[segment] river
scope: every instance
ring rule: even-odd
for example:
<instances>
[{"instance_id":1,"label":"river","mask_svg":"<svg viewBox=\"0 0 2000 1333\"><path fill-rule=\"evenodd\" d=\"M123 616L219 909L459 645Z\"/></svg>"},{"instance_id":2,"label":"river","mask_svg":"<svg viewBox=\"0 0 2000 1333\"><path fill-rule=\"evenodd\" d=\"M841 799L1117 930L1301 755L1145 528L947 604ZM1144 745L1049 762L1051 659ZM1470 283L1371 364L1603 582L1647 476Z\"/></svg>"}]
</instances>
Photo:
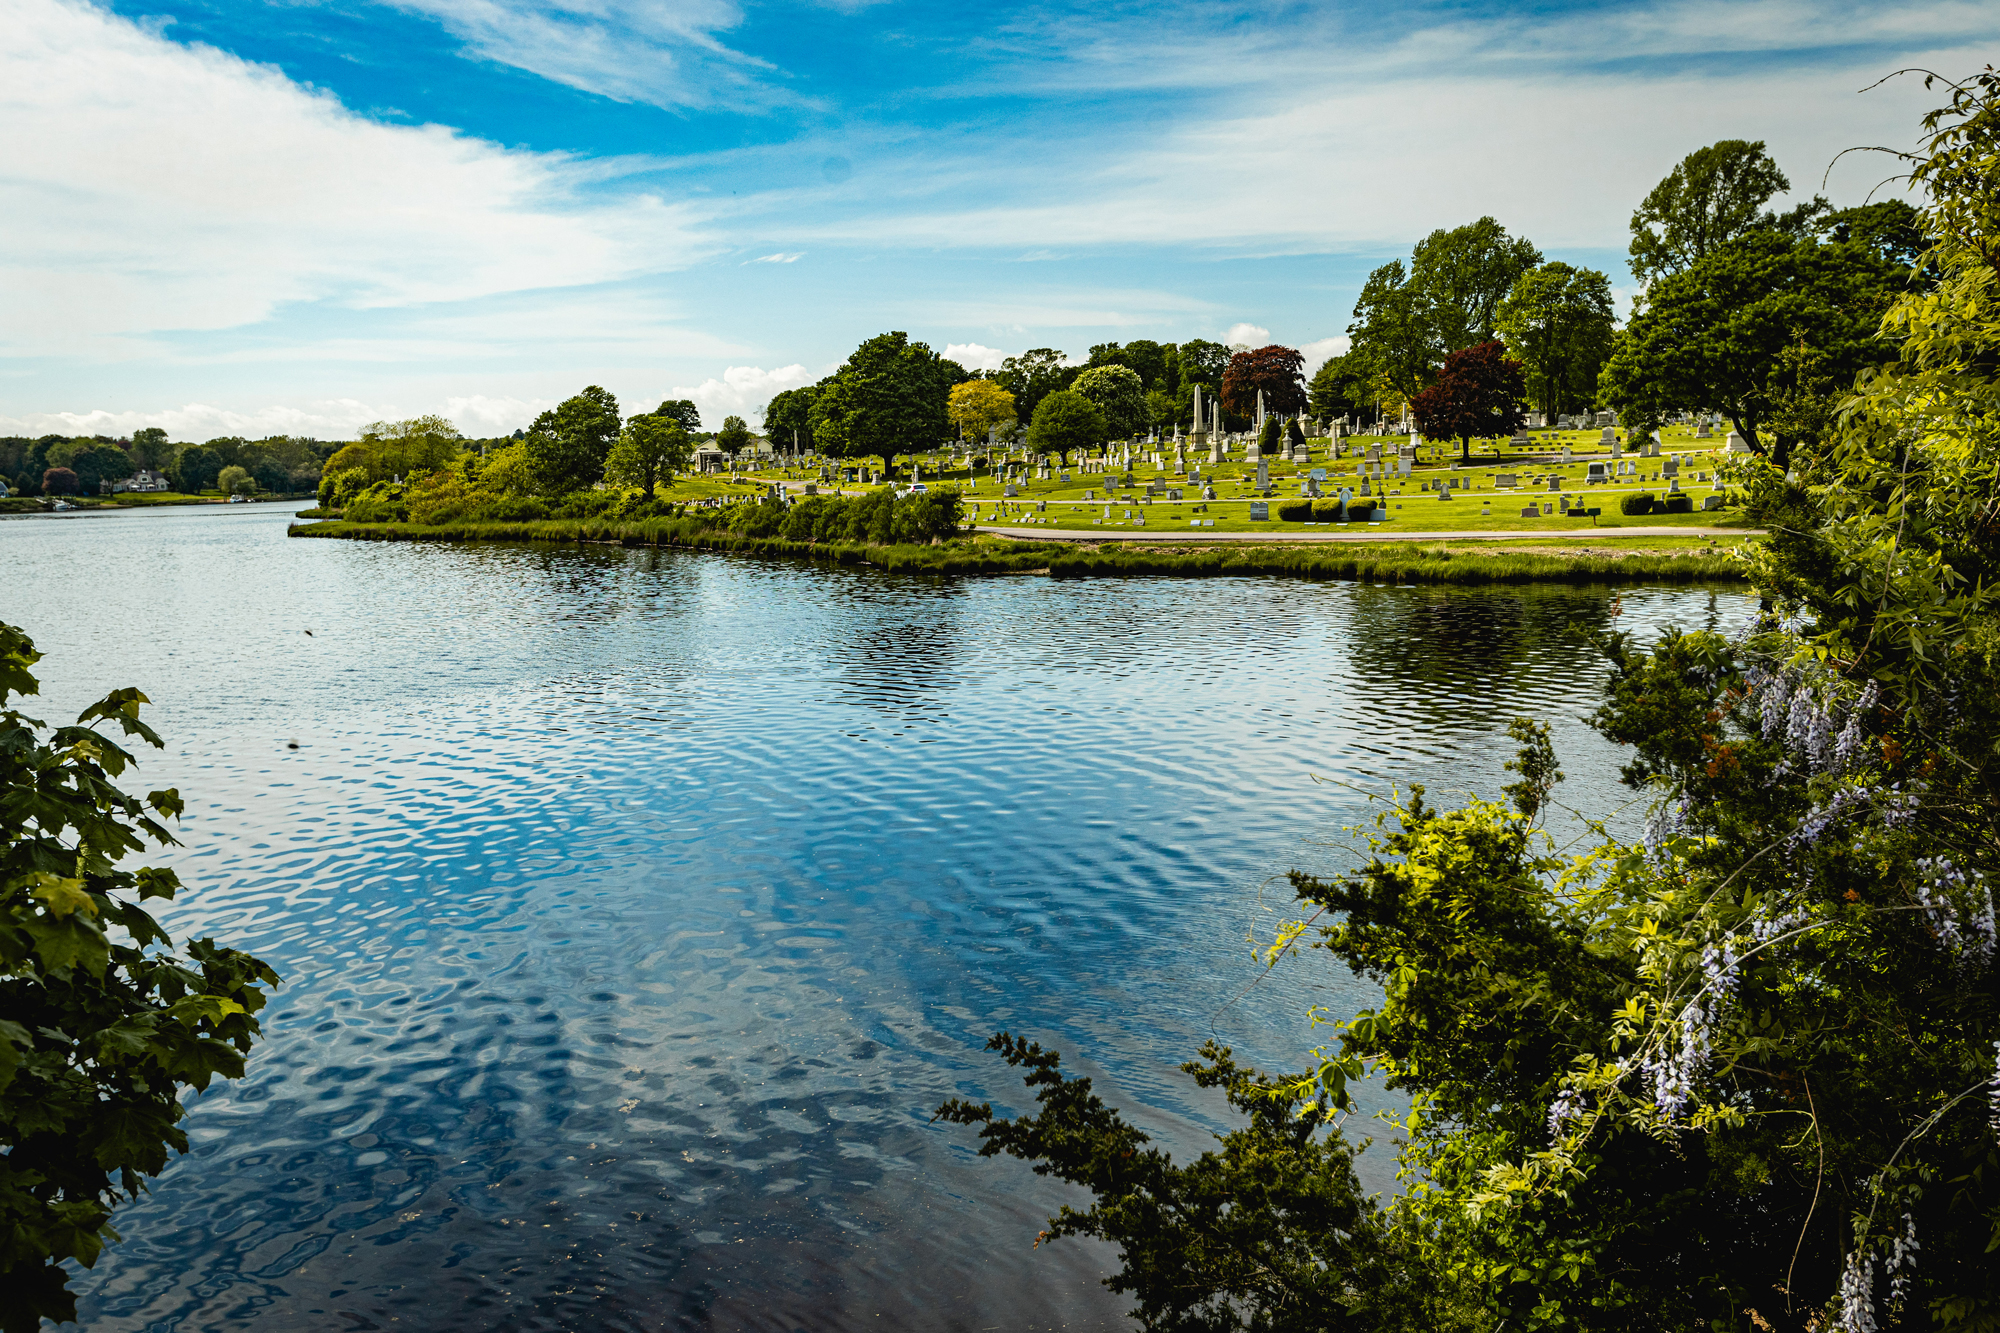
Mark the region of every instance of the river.
<instances>
[{"instance_id":1,"label":"river","mask_svg":"<svg viewBox=\"0 0 2000 1333\"><path fill-rule=\"evenodd\" d=\"M1084 1197L1011 1162L978 1159L970 1132L929 1120L951 1095L1022 1109L1022 1086L983 1046L1002 1027L1043 1041L1176 1152L1199 1151L1223 1109L1176 1070L1211 1034L1267 1068L1301 1064L1309 1004L1352 1012L1368 988L1317 954L1260 978L1245 933L1270 933L1288 869L1341 870L1373 794L1421 781L1437 801L1498 792L1516 713L1554 723L1569 804L1602 813L1625 806L1616 750L1584 727L1606 667L1572 628L1736 627L1755 605L1738 589L1415 589L1265 580L920 579L707 554L286 540L286 511L250 506L0 520L0 618L28 629L46 655L30 714L64 722L108 688L137 684L164 739L129 786L180 788L183 897L160 914L176 938L205 935L259 954L284 975L245 1079L190 1098L192 1150L114 1219L126 1239L78 1279L83 1327L108 1330L508 1329L1128 1329L1102 1246L1031 1244L1049 1211ZM1363 1174L1387 1189L1389 1162L1375 1152Z\"/></svg>"}]
</instances>

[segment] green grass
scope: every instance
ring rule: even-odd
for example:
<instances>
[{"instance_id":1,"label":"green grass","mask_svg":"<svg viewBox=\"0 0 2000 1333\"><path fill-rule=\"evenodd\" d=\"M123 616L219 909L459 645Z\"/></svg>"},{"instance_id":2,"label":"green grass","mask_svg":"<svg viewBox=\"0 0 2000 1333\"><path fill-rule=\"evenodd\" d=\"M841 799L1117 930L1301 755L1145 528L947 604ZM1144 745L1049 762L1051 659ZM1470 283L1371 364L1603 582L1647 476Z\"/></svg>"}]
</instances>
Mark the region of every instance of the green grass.
<instances>
[{"instance_id":1,"label":"green grass","mask_svg":"<svg viewBox=\"0 0 2000 1333\"><path fill-rule=\"evenodd\" d=\"M1146 533L1226 534L1246 532L1292 534L1372 533L1392 542L1398 530L1432 533L1491 531L1565 535L1634 526L1703 529L1751 528L1740 508L1675 515L1621 516L1619 498L1642 490L1664 495L1667 483L1654 477L1665 459L1634 459L1646 466L1645 476L1592 487L1584 484L1587 461L1609 457L1596 453L1599 431L1538 432L1534 453L1556 452L1566 441L1579 455L1568 467L1531 462L1502 464L1476 453L1471 466L1456 466L1458 451L1425 449L1410 479L1391 478L1388 495L1375 497L1388 508L1384 524L1312 525L1250 520L1248 507L1255 468L1239 460L1203 470L1215 478L1217 500L1143 501L1144 484L1159 480L1195 496L1186 479L1137 461L1132 472L1137 488L1105 498L1113 474L1085 474L1072 465L1070 483L1053 480L1019 483L1020 496L1007 501L993 478L924 466L924 481L959 488L980 527L1045 528L1065 534L1130 532L1142 514ZM1708 483L1695 481L1696 472L1714 472L1723 440L1696 441L1688 428L1665 432L1664 451L1683 455L1683 488L1697 503L1711 492ZM1603 511L1595 521L1554 515L1523 517L1519 511L1530 501L1552 502L1565 493ZM1298 496L1304 473L1295 465L1273 463L1268 469L1276 503ZM1328 464L1321 447L1309 466L1345 471L1346 476L1328 476L1321 488L1337 494L1341 484L1357 485L1353 457ZM1551 492L1545 486L1495 489L1493 474L1514 471L1524 478L1560 476L1563 490ZM1420 488L1423 481L1440 478L1471 480L1472 486L1444 502ZM802 480L818 475L813 469L769 468L754 474L759 481ZM1399 443L1407 437L1360 437L1357 445ZM1214 521L1214 528L1188 526L1194 517ZM1101 521L1107 503L1113 512L1110 522ZM897 474L907 480L908 463Z\"/></svg>"},{"instance_id":2,"label":"green grass","mask_svg":"<svg viewBox=\"0 0 2000 1333\"><path fill-rule=\"evenodd\" d=\"M880 546L806 543L745 537L706 528L698 519L679 518L620 522L594 520L422 525L330 522L294 527L292 536L379 541L495 541L681 548L804 559L836 565L866 565L893 571L935 574L1044 573L1056 578L1141 575L1208 576L1267 576L1379 582L1482 584L1543 582L1742 581L1742 565L1725 554L1613 554L1596 542L1572 555L1437 543L1365 543L1337 546L1242 545L1184 548L1089 546L982 538L929 546Z\"/></svg>"}]
</instances>

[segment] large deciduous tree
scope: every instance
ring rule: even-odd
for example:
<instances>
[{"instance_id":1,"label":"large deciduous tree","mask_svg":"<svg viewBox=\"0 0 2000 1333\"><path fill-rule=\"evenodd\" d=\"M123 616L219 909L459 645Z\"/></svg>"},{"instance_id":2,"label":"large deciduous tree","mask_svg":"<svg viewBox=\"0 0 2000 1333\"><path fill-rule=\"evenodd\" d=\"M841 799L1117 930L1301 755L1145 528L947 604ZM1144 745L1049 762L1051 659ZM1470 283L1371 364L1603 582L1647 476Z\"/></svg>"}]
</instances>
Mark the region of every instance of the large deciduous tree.
<instances>
[{"instance_id":1,"label":"large deciduous tree","mask_svg":"<svg viewBox=\"0 0 2000 1333\"><path fill-rule=\"evenodd\" d=\"M646 497L652 497L658 483L671 484L675 473L688 467L692 458L693 442L679 421L670 416L658 414L641 414L628 420L606 460L605 480L614 485L636 488Z\"/></svg>"},{"instance_id":2,"label":"large deciduous tree","mask_svg":"<svg viewBox=\"0 0 2000 1333\"><path fill-rule=\"evenodd\" d=\"M1095 447L1110 438L1102 411L1089 398L1074 390L1060 390L1045 397L1037 407L1026 433L1027 445L1033 452L1061 456L1070 451Z\"/></svg>"},{"instance_id":3,"label":"large deciduous tree","mask_svg":"<svg viewBox=\"0 0 2000 1333\"><path fill-rule=\"evenodd\" d=\"M1125 366L1108 364L1087 368L1078 375L1071 388L1095 404L1103 416L1106 429L1113 438L1130 438L1143 432L1149 423L1143 381L1137 372Z\"/></svg>"},{"instance_id":4,"label":"large deciduous tree","mask_svg":"<svg viewBox=\"0 0 2000 1333\"><path fill-rule=\"evenodd\" d=\"M732 414L726 416L715 438L717 446L733 456L739 454L751 445L752 436L743 417Z\"/></svg>"},{"instance_id":5,"label":"large deciduous tree","mask_svg":"<svg viewBox=\"0 0 2000 1333\"><path fill-rule=\"evenodd\" d=\"M1499 306L1521 275L1542 262L1541 252L1528 239L1513 237L1490 215L1458 228L1435 230L1414 248L1410 271L1429 345L1439 357L1491 339L1496 333Z\"/></svg>"},{"instance_id":6,"label":"large deciduous tree","mask_svg":"<svg viewBox=\"0 0 2000 1333\"><path fill-rule=\"evenodd\" d=\"M819 391L819 386L804 386L775 394L763 410L764 430L777 449L807 451L815 448L810 417L813 404Z\"/></svg>"},{"instance_id":7,"label":"large deciduous tree","mask_svg":"<svg viewBox=\"0 0 2000 1333\"><path fill-rule=\"evenodd\" d=\"M1789 190L1789 181L1758 141L1724 140L1688 154L1647 196L1631 217L1630 267L1637 280L1646 284L1688 269L1714 251L1757 228L1774 226L1779 220L1763 208L1770 199Z\"/></svg>"},{"instance_id":8,"label":"large deciduous tree","mask_svg":"<svg viewBox=\"0 0 2000 1333\"><path fill-rule=\"evenodd\" d=\"M196 495L214 486L223 465L222 461L216 453L205 446L191 446L179 452L170 473L175 490L184 494Z\"/></svg>"},{"instance_id":9,"label":"large deciduous tree","mask_svg":"<svg viewBox=\"0 0 2000 1333\"><path fill-rule=\"evenodd\" d=\"M134 431L132 438L131 457L138 467L164 473L174 454L165 429L157 427L147 427Z\"/></svg>"},{"instance_id":10,"label":"large deciduous tree","mask_svg":"<svg viewBox=\"0 0 2000 1333\"><path fill-rule=\"evenodd\" d=\"M1369 387L1369 370L1359 359L1350 354L1330 358L1317 369L1308 385L1309 410L1317 417L1331 421L1351 417L1373 417L1375 410Z\"/></svg>"},{"instance_id":11,"label":"large deciduous tree","mask_svg":"<svg viewBox=\"0 0 2000 1333\"><path fill-rule=\"evenodd\" d=\"M887 471L893 474L896 454L931 448L948 437L948 397L951 387L968 377L962 367L896 330L863 343L825 385L812 410L814 436L822 450L836 457L882 456Z\"/></svg>"},{"instance_id":12,"label":"large deciduous tree","mask_svg":"<svg viewBox=\"0 0 2000 1333\"><path fill-rule=\"evenodd\" d=\"M1519 429L1524 419L1520 405L1525 389L1522 363L1506 355L1504 344L1492 340L1449 354L1432 385L1411 399L1411 408L1420 432L1432 439L1460 438L1463 458L1469 460L1471 439L1510 435Z\"/></svg>"},{"instance_id":13,"label":"large deciduous tree","mask_svg":"<svg viewBox=\"0 0 2000 1333\"><path fill-rule=\"evenodd\" d=\"M1378 378L1407 400L1428 384L1438 356L1416 287L1409 281L1406 267L1400 259L1373 270L1364 283L1354 310L1354 322L1349 325L1351 348L1349 355L1368 368L1370 378Z\"/></svg>"},{"instance_id":14,"label":"large deciduous tree","mask_svg":"<svg viewBox=\"0 0 2000 1333\"><path fill-rule=\"evenodd\" d=\"M605 462L622 426L616 397L600 386L590 386L537 417L523 442L524 452L542 493L561 494L589 488L602 479Z\"/></svg>"},{"instance_id":15,"label":"large deciduous tree","mask_svg":"<svg viewBox=\"0 0 2000 1333\"><path fill-rule=\"evenodd\" d=\"M174 896L180 884L171 868L120 869L126 855L175 843L162 821L180 816L182 799L170 788L138 799L113 785L135 761L119 739L162 745L139 715L146 696L130 688L115 691L82 713L75 725L50 730L19 712L13 699L39 692L32 669L40 656L22 630L0 623L0 1328L19 1333L76 1317L64 1261L92 1268L112 1232L111 1212L165 1167L169 1151L186 1153L183 1094L206 1087L213 1077L240 1078L274 971L256 959L203 938L190 943L185 960L169 953L173 943L140 903Z\"/></svg>"},{"instance_id":16,"label":"large deciduous tree","mask_svg":"<svg viewBox=\"0 0 2000 1333\"><path fill-rule=\"evenodd\" d=\"M948 396L948 416L969 443L983 444L990 431L1017 420L1016 399L995 379L969 379L952 387Z\"/></svg>"},{"instance_id":17,"label":"large deciduous tree","mask_svg":"<svg viewBox=\"0 0 2000 1333\"><path fill-rule=\"evenodd\" d=\"M1237 353L1231 357L1220 386L1219 397L1225 410L1240 417L1249 417L1255 412L1259 390L1267 412L1284 415L1303 410L1306 405L1302 355L1295 349L1278 345L1268 345L1251 351Z\"/></svg>"},{"instance_id":18,"label":"large deciduous tree","mask_svg":"<svg viewBox=\"0 0 2000 1333\"><path fill-rule=\"evenodd\" d=\"M1776 229L1761 227L1715 250L1686 269L1657 281L1617 342L1600 378L1600 398L1637 429L1688 408L1724 413L1752 448L1787 461L1790 439L1765 439L1762 432L1777 395L1787 390L1787 351L1805 343L1822 375L1847 384L1861 368L1894 359L1895 349L1878 336L1878 324L1894 296L1908 288L1911 274L1866 244L1797 240Z\"/></svg>"},{"instance_id":19,"label":"large deciduous tree","mask_svg":"<svg viewBox=\"0 0 2000 1333\"><path fill-rule=\"evenodd\" d=\"M1080 369L1066 365L1066 353L1055 348L1035 348L1003 360L1001 368L992 377L1015 398L1017 414L1030 418L1043 397L1052 392L1069 387Z\"/></svg>"},{"instance_id":20,"label":"large deciduous tree","mask_svg":"<svg viewBox=\"0 0 2000 1333\"><path fill-rule=\"evenodd\" d=\"M1211 397L1218 392L1232 355L1228 347L1210 340L1194 339L1179 344L1176 350L1179 384L1177 392L1184 394L1191 384L1200 384Z\"/></svg>"},{"instance_id":21,"label":"large deciduous tree","mask_svg":"<svg viewBox=\"0 0 2000 1333\"><path fill-rule=\"evenodd\" d=\"M1581 411L1593 402L1600 370L1611 350L1614 328L1613 302L1607 274L1554 261L1522 274L1500 309L1498 327L1509 349L1524 365L1529 398L1554 419L1554 414Z\"/></svg>"},{"instance_id":22,"label":"large deciduous tree","mask_svg":"<svg viewBox=\"0 0 2000 1333\"><path fill-rule=\"evenodd\" d=\"M649 414L675 420L689 436L697 435L703 428L698 408L692 400L665 400Z\"/></svg>"}]
</instances>

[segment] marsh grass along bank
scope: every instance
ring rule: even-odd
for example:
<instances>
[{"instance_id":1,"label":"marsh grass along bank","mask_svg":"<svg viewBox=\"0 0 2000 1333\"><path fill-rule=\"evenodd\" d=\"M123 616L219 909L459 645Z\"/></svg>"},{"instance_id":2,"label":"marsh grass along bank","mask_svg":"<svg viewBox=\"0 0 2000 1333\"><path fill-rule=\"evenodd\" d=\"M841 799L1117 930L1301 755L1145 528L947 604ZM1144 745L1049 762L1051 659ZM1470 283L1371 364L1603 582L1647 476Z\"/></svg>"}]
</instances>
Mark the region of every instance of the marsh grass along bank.
<instances>
[{"instance_id":1,"label":"marsh grass along bank","mask_svg":"<svg viewBox=\"0 0 2000 1333\"><path fill-rule=\"evenodd\" d=\"M726 531L698 519L681 517L623 521L587 520L439 524L325 522L293 527L292 536L377 541L588 543L726 552L929 574L1035 573L1058 578L1163 575L1190 577L1258 576L1375 582L1462 584L1744 581L1744 566L1729 553L1614 555L1597 550L1566 554L1504 550L1472 551L1433 544L1383 542L1339 546L1192 546L1144 549L983 539L942 541L936 544L798 541Z\"/></svg>"}]
</instances>

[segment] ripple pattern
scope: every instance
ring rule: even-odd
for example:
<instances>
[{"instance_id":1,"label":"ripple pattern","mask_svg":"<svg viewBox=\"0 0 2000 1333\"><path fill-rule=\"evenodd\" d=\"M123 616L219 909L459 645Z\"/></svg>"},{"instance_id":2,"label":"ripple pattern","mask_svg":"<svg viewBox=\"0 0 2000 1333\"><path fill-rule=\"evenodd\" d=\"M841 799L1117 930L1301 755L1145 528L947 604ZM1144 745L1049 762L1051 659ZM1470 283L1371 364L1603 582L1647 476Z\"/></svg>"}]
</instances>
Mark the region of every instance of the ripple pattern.
<instances>
[{"instance_id":1,"label":"ripple pattern","mask_svg":"<svg viewBox=\"0 0 2000 1333\"><path fill-rule=\"evenodd\" d=\"M265 956L285 975L247 1078L199 1097L187 1122L194 1145L117 1224L128 1237L82 1279L90 1329L1087 1329L1127 1327L1121 1303L1098 1285L1116 1257L1087 1245L1031 1248L1045 1215L1072 1195L1013 1163L980 1161L962 1132L928 1122L938 1100L959 1094L1022 1110L1021 1086L981 1048L1003 1026L1047 1042L1175 1151L1199 1151L1223 1109L1176 1071L1211 1034L1270 1067L1295 1067L1310 1042L1305 1007L1366 1005L1368 988L1312 957L1261 979L1243 939L1282 907L1283 872L1347 867L1369 794L1421 781L1440 799L1498 790L1516 713L1551 720L1578 809L1620 810L1616 752L1585 727L1605 673L1576 628L1739 625L1754 605L1735 590L1422 590L1250 580L927 580L676 553L285 541L283 517L258 508L0 521L9 585L0 614L37 638L51 719L125 683L146 689L170 750L145 762L139 781L179 787L190 804L175 861L190 889L164 916L176 936L211 934Z\"/></svg>"}]
</instances>

